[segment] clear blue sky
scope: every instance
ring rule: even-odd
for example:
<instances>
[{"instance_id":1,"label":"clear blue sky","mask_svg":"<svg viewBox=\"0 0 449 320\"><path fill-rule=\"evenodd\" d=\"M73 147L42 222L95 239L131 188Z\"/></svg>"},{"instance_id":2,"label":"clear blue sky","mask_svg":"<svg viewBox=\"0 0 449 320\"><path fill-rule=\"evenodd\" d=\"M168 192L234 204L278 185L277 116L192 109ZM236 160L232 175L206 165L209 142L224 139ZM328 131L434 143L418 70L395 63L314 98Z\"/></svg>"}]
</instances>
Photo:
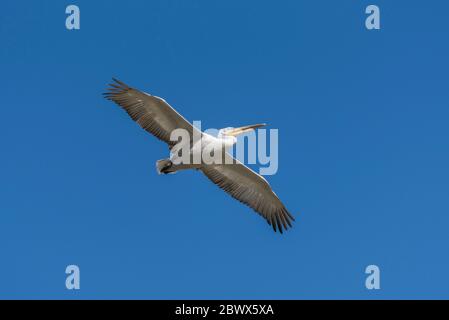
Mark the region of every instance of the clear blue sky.
<instances>
[{"instance_id":1,"label":"clear blue sky","mask_svg":"<svg viewBox=\"0 0 449 320\"><path fill-rule=\"evenodd\" d=\"M0 83L1 91L0 148L0 297L55 298L449 298L449 94L448 85L449 63L449 4L445 1L208 1L204 0L98 1L6 1L0 12ZM155 161L167 156L166 146L139 128L125 113L100 95L112 76L166 99L190 120L203 120L203 126L217 128L264 122L279 130L280 161L278 174L267 178L296 219L295 227L283 235L275 234L257 214L229 197L196 171L161 177L155 173ZM381 7L381 31L367 31L364 26L366 5L374 3ZM71 263L81 266L81 291L65 290L65 267ZM381 268L381 290L375 292L364 289L366 265L375 264ZM74 3L81 8L81 31L65 30L65 6Z\"/></svg>"}]
</instances>

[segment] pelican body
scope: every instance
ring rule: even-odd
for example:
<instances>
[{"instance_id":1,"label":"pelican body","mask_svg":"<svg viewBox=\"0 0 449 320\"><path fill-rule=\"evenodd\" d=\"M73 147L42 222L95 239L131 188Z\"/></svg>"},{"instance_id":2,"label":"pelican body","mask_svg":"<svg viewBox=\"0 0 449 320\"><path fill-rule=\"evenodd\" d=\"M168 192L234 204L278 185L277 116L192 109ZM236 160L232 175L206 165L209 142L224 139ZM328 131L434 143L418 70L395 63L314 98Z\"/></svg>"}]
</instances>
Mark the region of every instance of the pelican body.
<instances>
[{"instance_id":1,"label":"pelican body","mask_svg":"<svg viewBox=\"0 0 449 320\"><path fill-rule=\"evenodd\" d=\"M249 132L257 128L265 126L265 124L257 124L236 128L230 127L219 130L217 138L204 132L196 139L188 139L182 140L170 149L170 158L157 161L156 167L159 174L175 173L178 171L188 169L199 169L207 165L227 163L231 164L238 160L229 156L228 151L237 141L237 136L244 133ZM175 141L179 141L179 137L171 135L171 140ZM205 154L213 158L211 159L204 159ZM214 157L209 154L217 152L217 157ZM187 156L183 157L183 152L187 152Z\"/></svg>"},{"instance_id":2,"label":"pelican body","mask_svg":"<svg viewBox=\"0 0 449 320\"><path fill-rule=\"evenodd\" d=\"M163 99L140 91L131 87L118 80L114 79L104 96L124 109L132 119L138 123L141 127L168 145L170 152L170 157L155 162L158 174L173 174L182 170L192 169L199 170L214 183L234 198L250 207L264 217L273 230L282 232L292 226L293 217L287 210L264 178L234 158L228 151L237 141L237 136L264 126L265 124L250 125L236 128L230 127L219 130L217 137L201 132L183 117ZM179 131L185 133L184 137L189 137L179 141L173 134ZM205 159L204 154L213 153L212 161Z\"/></svg>"}]
</instances>

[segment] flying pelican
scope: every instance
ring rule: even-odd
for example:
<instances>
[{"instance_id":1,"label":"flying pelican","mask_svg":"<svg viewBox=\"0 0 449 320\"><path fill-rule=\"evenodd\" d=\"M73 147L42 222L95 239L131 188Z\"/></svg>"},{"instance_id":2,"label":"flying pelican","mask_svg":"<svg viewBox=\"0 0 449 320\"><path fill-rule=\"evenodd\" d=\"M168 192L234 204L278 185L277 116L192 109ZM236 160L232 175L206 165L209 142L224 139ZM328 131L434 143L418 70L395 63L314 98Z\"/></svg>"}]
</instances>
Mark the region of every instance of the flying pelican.
<instances>
[{"instance_id":1,"label":"flying pelican","mask_svg":"<svg viewBox=\"0 0 449 320\"><path fill-rule=\"evenodd\" d=\"M250 131L265 125L261 124L247 126L236 128L226 128L219 130L217 137L202 133L182 116L163 99L140 91L130 87L119 80L113 79L113 82L104 94L105 98L114 102L124 109L132 119L138 123L142 128L167 144L170 150L170 158L157 161L156 166L160 174L174 173L186 169L196 169L201 171L215 184L236 199L250 207L264 217L273 230L282 232L290 227L295 219L287 210L264 178L231 156L226 150L234 145L237 140L237 135ZM175 161L178 153L176 152L177 142L170 139L172 132L176 129L185 129L192 138L195 134L200 136L202 141L199 145L195 142L189 141L189 149L192 154L203 151L204 147L211 143L218 145L222 148L225 161L221 163L179 164Z\"/></svg>"}]
</instances>

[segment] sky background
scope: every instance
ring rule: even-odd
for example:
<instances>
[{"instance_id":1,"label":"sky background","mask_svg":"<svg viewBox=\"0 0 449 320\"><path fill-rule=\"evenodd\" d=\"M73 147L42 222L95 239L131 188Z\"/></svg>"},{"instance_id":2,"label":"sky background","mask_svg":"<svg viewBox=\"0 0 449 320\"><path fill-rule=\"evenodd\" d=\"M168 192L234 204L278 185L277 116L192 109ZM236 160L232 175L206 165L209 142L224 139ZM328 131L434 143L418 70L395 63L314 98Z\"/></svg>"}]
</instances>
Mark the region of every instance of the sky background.
<instances>
[{"instance_id":1,"label":"sky background","mask_svg":"<svg viewBox=\"0 0 449 320\"><path fill-rule=\"evenodd\" d=\"M401 298L449 298L449 59L449 3L445 1L311 1L164 0L138 1L5 1L0 12L0 182L0 298L48 298L251 299L354 298L358 299ZM295 227L282 235L273 232L260 216L226 195L198 172L184 172L168 176L157 176L154 162L168 155L166 146L140 128L121 109L100 96L113 75L135 87L164 98L190 120L201 120L204 128L218 128L265 122L279 131L279 171L267 179L296 219ZM70 31L65 28L65 7L71 3L81 7L81 31ZM365 27L365 7L373 3L381 8L381 31L368 31ZM65 268L72 263L81 268L81 291L68 291L65 287ZM365 288L365 268L372 263L381 269L381 290L370 291Z\"/></svg>"}]
</instances>

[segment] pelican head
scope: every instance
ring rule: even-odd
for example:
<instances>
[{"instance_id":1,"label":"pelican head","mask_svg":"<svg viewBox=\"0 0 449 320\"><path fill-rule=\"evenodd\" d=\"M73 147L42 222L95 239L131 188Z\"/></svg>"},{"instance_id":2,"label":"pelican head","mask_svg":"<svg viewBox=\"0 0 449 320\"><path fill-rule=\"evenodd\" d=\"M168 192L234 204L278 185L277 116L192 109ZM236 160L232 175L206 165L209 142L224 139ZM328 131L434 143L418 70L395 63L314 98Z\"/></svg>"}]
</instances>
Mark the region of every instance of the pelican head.
<instances>
[{"instance_id":1,"label":"pelican head","mask_svg":"<svg viewBox=\"0 0 449 320\"><path fill-rule=\"evenodd\" d=\"M221 138L233 137L236 138L237 136L242 134L248 132L252 131L258 128L266 126L265 122L262 124L249 125L235 128L234 127L230 127L224 128L219 130L218 136Z\"/></svg>"}]
</instances>

